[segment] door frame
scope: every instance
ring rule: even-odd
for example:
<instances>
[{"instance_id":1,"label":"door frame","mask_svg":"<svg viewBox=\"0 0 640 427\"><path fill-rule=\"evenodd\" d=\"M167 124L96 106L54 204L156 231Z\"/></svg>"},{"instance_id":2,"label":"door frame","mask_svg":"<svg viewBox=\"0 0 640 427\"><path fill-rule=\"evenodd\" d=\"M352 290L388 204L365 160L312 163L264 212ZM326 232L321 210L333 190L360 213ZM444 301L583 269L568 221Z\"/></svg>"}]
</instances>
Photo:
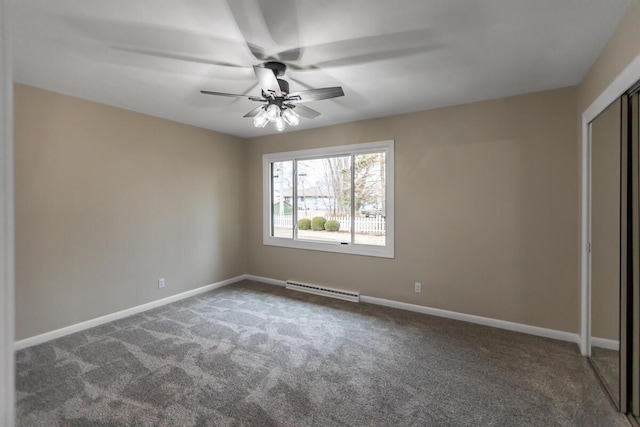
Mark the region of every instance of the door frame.
<instances>
[{"instance_id":1,"label":"door frame","mask_svg":"<svg viewBox=\"0 0 640 427\"><path fill-rule=\"evenodd\" d=\"M12 69L10 14L11 0L0 0L0 425L12 426L14 422L15 404L14 377L14 254L14 180L13 169L14 165L13 148L13 86Z\"/></svg>"},{"instance_id":2,"label":"door frame","mask_svg":"<svg viewBox=\"0 0 640 427\"><path fill-rule=\"evenodd\" d=\"M581 147L582 152L581 173L581 307L580 351L583 356L591 356L591 255L590 251L591 231L591 146L590 123L614 101L621 96L635 83L640 79L640 55L638 55L610 84L582 114L581 119L582 140Z\"/></svg>"}]
</instances>

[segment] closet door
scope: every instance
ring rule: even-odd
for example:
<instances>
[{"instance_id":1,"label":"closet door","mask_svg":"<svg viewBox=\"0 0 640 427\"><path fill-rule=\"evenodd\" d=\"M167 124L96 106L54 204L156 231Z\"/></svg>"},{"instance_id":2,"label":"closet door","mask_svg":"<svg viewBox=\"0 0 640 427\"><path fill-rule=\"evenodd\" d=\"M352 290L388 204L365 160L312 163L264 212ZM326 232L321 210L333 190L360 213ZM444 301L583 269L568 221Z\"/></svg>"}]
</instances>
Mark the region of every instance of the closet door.
<instances>
[{"instance_id":1,"label":"closet door","mask_svg":"<svg viewBox=\"0 0 640 427\"><path fill-rule=\"evenodd\" d=\"M621 182L620 195L621 200L620 209L621 238L620 245L620 282L619 297L620 301L618 313L619 317L619 385L618 394L619 398L618 405L621 412L627 413L629 409L629 402L630 372L628 363L629 359L629 337L630 323L628 317L630 301L630 289L632 288L634 263L632 258L634 241L633 236L633 216L634 204L632 195L634 190L633 179L633 158L632 147L627 129L629 114L628 104L630 99L624 94L621 98L621 123L620 130L621 152L621 169L620 178Z\"/></svg>"},{"instance_id":2,"label":"closet door","mask_svg":"<svg viewBox=\"0 0 640 427\"><path fill-rule=\"evenodd\" d=\"M591 213L590 217L591 267L590 287L591 291L591 355L590 360L603 384L620 410L625 411L624 393L620 391L621 383L620 370L621 370L619 345L620 339L620 295L621 285L626 279L624 267L626 259L625 243L626 223L626 179L627 167L625 162L628 157L621 145L621 121L622 99L617 99L590 123L591 167Z\"/></svg>"},{"instance_id":3,"label":"closet door","mask_svg":"<svg viewBox=\"0 0 640 427\"><path fill-rule=\"evenodd\" d=\"M640 417L640 201L640 102L640 96L638 90L629 97L628 119L629 141L631 146L632 158L632 178L633 194L632 198L633 208L633 274L633 278L630 282L627 294L629 300L627 304L629 311L626 317L630 339L628 341L630 345L626 352L629 358L627 361L630 372L630 382L627 389L630 394L630 411L636 418Z\"/></svg>"}]
</instances>

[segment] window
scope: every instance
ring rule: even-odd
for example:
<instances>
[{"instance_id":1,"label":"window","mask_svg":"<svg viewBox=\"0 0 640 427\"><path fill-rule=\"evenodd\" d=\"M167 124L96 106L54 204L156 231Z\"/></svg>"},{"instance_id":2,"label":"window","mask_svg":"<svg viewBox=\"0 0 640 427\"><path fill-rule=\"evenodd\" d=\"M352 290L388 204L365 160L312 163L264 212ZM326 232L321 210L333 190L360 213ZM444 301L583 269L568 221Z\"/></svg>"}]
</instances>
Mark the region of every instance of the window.
<instances>
[{"instance_id":1,"label":"window","mask_svg":"<svg viewBox=\"0 0 640 427\"><path fill-rule=\"evenodd\" d=\"M264 234L263 243L267 245L394 258L394 184L393 141L378 142L263 155L263 175L264 191L263 200ZM325 218L326 224L318 218Z\"/></svg>"}]
</instances>

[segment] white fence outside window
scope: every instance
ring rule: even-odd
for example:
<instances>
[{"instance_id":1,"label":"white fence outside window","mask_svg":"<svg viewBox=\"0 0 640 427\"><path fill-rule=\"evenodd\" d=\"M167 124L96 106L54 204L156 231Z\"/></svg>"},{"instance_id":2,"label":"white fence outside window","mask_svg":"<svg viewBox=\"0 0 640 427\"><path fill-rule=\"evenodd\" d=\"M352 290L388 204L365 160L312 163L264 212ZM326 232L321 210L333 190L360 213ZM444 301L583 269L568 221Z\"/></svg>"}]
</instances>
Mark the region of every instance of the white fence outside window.
<instances>
[{"instance_id":1,"label":"white fence outside window","mask_svg":"<svg viewBox=\"0 0 640 427\"><path fill-rule=\"evenodd\" d=\"M386 222L385 218L381 216L375 217L355 217L355 233L361 233L383 235L386 233ZM283 228L292 228L293 215L280 215L274 214L273 219L274 227ZM351 232L351 216L345 216L337 217L329 216L323 216L328 220L337 220L340 224L340 231Z\"/></svg>"}]
</instances>

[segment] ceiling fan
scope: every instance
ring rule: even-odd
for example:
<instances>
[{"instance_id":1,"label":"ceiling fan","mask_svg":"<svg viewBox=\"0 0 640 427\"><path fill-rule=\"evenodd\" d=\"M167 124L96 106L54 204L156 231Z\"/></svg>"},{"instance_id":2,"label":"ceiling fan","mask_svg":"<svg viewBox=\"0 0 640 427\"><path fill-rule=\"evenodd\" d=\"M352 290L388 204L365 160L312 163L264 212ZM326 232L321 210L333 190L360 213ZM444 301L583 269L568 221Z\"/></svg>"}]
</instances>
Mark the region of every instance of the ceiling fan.
<instances>
[{"instance_id":1,"label":"ceiling fan","mask_svg":"<svg viewBox=\"0 0 640 427\"><path fill-rule=\"evenodd\" d=\"M261 96L253 96L201 90L201 94L231 97L245 98L262 104L247 113L244 117L254 117L254 126L260 128L264 127L269 123L274 123L276 131L283 131L287 125L298 126L300 116L312 119L321 114L317 111L301 104L318 100L329 99L344 96L342 87L331 87L312 89L296 92L289 92L289 83L282 78L286 71L286 65L276 61L270 61L253 67L261 89Z\"/></svg>"}]
</instances>

